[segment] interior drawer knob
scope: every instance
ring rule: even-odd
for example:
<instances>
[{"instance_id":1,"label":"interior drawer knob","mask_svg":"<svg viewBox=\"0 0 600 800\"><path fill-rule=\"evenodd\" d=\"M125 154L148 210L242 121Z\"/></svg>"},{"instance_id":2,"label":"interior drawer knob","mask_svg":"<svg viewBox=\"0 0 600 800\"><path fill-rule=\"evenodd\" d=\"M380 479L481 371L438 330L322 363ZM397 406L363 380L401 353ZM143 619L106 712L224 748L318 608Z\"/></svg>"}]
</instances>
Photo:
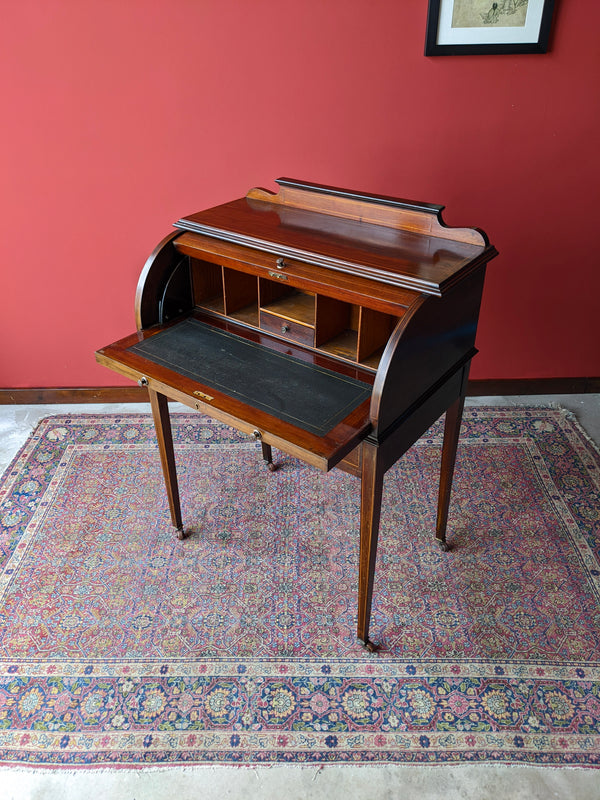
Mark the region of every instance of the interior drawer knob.
<instances>
[{"instance_id":1,"label":"interior drawer knob","mask_svg":"<svg viewBox=\"0 0 600 800\"><path fill-rule=\"evenodd\" d=\"M282 333L286 333L290 331L290 327L289 324L283 324L281 327L281 331Z\"/></svg>"}]
</instances>

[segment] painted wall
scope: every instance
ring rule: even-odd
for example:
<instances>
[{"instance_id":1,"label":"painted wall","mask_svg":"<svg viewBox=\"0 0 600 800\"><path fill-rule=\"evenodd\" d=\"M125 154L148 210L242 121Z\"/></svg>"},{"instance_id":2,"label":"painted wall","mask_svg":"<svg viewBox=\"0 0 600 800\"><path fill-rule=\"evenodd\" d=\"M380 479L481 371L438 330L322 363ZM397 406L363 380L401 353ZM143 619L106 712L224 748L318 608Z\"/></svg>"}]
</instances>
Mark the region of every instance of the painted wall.
<instances>
[{"instance_id":1,"label":"painted wall","mask_svg":"<svg viewBox=\"0 0 600 800\"><path fill-rule=\"evenodd\" d=\"M3 4L0 31L0 94L3 112L0 128L0 202L2 293L0 316L0 387L115 385L126 381L94 364L93 350L133 330L133 301L137 277L148 254L179 216L243 195L253 185L275 188L271 181L279 175L444 204L447 224L483 227L501 254L489 267L473 378L600 376L598 325L600 274L595 246L599 167L600 4L593 0L559 2L549 55L424 58L423 53L427 0L53 0L9 0Z\"/></svg>"}]
</instances>

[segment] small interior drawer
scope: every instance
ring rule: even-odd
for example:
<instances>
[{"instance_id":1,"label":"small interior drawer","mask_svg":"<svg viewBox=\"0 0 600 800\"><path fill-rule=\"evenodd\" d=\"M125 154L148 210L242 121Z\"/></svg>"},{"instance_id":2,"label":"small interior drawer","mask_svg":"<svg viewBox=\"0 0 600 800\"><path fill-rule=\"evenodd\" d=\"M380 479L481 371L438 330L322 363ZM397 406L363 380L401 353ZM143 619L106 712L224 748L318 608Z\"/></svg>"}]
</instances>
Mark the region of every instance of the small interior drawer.
<instances>
[{"instance_id":1,"label":"small interior drawer","mask_svg":"<svg viewBox=\"0 0 600 800\"><path fill-rule=\"evenodd\" d=\"M260 314L260 327L264 330L275 334L281 337L309 346L314 346L314 340L315 334L314 327L308 326L289 319L266 312L261 309Z\"/></svg>"}]
</instances>

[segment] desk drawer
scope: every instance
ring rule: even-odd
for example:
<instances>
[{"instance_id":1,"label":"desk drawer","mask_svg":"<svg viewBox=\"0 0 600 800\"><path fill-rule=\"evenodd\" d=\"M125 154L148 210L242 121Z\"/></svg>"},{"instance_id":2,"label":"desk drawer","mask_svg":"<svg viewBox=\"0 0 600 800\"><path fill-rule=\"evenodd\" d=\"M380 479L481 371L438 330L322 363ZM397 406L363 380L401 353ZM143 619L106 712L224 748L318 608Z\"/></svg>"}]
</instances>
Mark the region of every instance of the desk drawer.
<instances>
[{"instance_id":1,"label":"desk drawer","mask_svg":"<svg viewBox=\"0 0 600 800\"><path fill-rule=\"evenodd\" d=\"M279 337L284 338L312 347L314 346L315 336L315 332L314 327L309 326L260 310L260 325L261 329L275 334Z\"/></svg>"}]
</instances>

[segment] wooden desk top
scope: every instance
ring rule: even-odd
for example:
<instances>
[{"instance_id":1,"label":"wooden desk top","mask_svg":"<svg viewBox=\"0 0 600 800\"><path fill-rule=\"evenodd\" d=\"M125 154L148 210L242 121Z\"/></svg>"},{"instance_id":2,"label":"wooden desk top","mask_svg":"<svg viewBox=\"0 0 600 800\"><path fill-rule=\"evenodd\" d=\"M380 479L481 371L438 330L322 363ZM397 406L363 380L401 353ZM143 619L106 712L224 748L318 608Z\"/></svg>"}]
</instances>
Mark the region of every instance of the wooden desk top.
<instances>
[{"instance_id":1,"label":"wooden desk top","mask_svg":"<svg viewBox=\"0 0 600 800\"><path fill-rule=\"evenodd\" d=\"M331 190L331 195L319 193L325 187L279 179L280 191L277 195L254 189L246 197L184 217L175 224L180 229L215 237L223 241L243 245L362 277L374 278L383 283L436 295L440 295L478 266L480 257L488 246L485 235L475 229L448 229L441 220L442 206L390 200L383 208L369 195L362 195L358 214L346 212L343 203L351 200L340 190ZM323 208L324 199L331 202Z\"/></svg>"}]
</instances>

